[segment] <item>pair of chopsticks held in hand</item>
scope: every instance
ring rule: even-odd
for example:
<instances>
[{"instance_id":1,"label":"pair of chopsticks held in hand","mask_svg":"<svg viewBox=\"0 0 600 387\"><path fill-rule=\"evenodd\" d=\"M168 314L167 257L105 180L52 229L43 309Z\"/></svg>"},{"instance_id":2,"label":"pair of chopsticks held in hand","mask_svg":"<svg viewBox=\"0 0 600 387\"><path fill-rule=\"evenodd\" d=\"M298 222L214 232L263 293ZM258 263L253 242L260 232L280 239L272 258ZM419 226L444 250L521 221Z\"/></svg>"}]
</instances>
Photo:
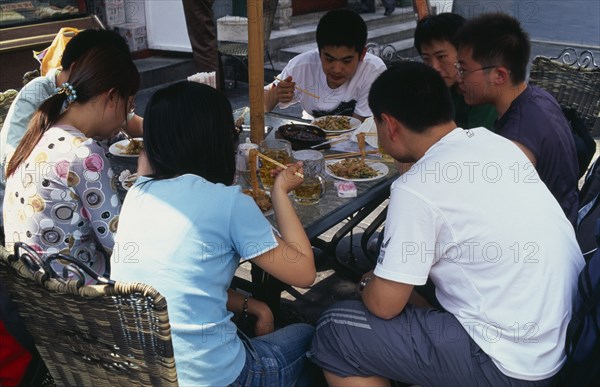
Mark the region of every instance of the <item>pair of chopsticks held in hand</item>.
<instances>
[{"instance_id":1,"label":"pair of chopsticks held in hand","mask_svg":"<svg viewBox=\"0 0 600 387\"><path fill-rule=\"evenodd\" d=\"M321 98L319 96L308 91L304 89L303 89L296 85L295 88L295 89L308 95L316 99L317 99ZM279 81L282 82L288 82L278 77L274 77L274 79Z\"/></svg>"},{"instance_id":2,"label":"pair of chopsticks held in hand","mask_svg":"<svg viewBox=\"0 0 600 387\"><path fill-rule=\"evenodd\" d=\"M249 156L252 160L256 156L277 166L283 169L287 169L289 168L285 165L261 153L253 149L250 152ZM304 175L300 172L296 172L293 174L303 179Z\"/></svg>"}]
</instances>

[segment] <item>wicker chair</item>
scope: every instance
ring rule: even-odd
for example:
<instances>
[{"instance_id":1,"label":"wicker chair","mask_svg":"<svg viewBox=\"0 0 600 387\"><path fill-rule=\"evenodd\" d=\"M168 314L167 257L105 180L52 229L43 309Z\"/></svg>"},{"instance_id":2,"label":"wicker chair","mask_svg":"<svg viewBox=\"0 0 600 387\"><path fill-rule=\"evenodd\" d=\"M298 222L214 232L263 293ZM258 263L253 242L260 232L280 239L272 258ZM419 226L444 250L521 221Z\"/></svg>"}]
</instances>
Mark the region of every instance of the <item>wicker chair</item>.
<instances>
[{"instance_id":1,"label":"wicker chair","mask_svg":"<svg viewBox=\"0 0 600 387\"><path fill-rule=\"evenodd\" d=\"M600 67L595 63L593 55L590 51L583 51L579 55L575 49L566 48L558 57L552 58L536 56L532 62L529 79L529 83L540 87L552 94L563 108L574 108L589 130L593 129L597 124L600 113Z\"/></svg>"},{"instance_id":2,"label":"wicker chair","mask_svg":"<svg viewBox=\"0 0 600 387\"><path fill-rule=\"evenodd\" d=\"M98 386L129 385L178 386L166 301L156 290L147 285L136 283L120 283L100 278L101 285L82 285L82 280L64 280L52 272L49 265L42 262L34 251L21 244L17 244L13 255L3 248L0 254L0 279L6 287L19 310L19 314L33 338L40 355L57 385L62 386ZM66 266L70 272L80 273L80 269ZM49 257L63 260L68 258L57 255Z\"/></svg>"},{"instance_id":3,"label":"wicker chair","mask_svg":"<svg viewBox=\"0 0 600 387\"><path fill-rule=\"evenodd\" d=\"M405 57L401 56L397 51L393 45L387 44L380 45L377 43L371 42L366 44L366 48L369 53L379 57L385 64L387 68L391 67L393 64L407 61L411 61L412 59Z\"/></svg>"}]
</instances>

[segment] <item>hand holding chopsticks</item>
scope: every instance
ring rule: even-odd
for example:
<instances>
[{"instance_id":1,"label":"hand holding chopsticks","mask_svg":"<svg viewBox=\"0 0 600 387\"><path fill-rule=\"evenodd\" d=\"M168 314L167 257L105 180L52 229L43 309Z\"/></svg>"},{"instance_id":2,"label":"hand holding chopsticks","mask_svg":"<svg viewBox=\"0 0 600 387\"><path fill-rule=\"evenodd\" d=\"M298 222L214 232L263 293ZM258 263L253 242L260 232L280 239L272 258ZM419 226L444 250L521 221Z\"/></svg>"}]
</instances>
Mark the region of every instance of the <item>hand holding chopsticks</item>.
<instances>
[{"instance_id":1,"label":"hand holding chopsticks","mask_svg":"<svg viewBox=\"0 0 600 387\"><path fill-rule=\"evenodd\" d=\"M299 87L296 84L295 89L304 93L316 99L317 99L321 98L319 96L312 93ZM277 77L275 77L273 78L281 82L288 82L285 80L283 80Z\"/></svg>"}]
</instances>

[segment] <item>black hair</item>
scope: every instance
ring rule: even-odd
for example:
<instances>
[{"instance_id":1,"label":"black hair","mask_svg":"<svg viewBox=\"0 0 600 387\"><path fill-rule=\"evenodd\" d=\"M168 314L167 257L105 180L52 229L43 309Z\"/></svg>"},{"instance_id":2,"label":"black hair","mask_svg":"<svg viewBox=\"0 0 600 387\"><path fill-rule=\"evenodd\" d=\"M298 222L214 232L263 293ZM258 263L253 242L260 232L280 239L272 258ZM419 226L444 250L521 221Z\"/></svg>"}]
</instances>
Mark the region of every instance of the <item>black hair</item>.
<instances>
[{"instance_id":1,"label":"black hair","mask_svg":"<svg viewBox=\"0 0 600 387\"><path fill-rule=\"evenodd\" d=\"M417 24L414 36L414 46L421 56L422 45L426 44L430 44L435 41L448 41L456 47L454 39L456 33L466 20L463 16L453 13L443 13L436 15L429 15L420 20Z\"/></svg>"},{"instance_id":2,"label":"black hair","mask_svg":"<svg viewBox=\"0 0 600 387\"><path fill-rule=\"evenodd\" d=\"M316 32L316 38L319 51L326 46L344 46L354 48L360 55L365 48L367 39L367 28L366 24L359 14L349 9L338 9L326 13L319 21Z\"/></svg>"},{"instance_id":3,"label":"black hair","mask_svg":"<svg viewBox=\"0 0 600 387\"><path fill-rule=\"evenodd\" d=\"M412 131L418 133L423 132L429 128L437 125L452 121L454 116L453 105L449 90L442 78L436 70L420 62L401 62L394 65L382 73L372 84L369 95L369 105L374 116L377 120L381 120L381 114L385 113L392 116Z\"/></svg>"},{"instance_id":4,"label":"black hair","mask_svg":"<svg viewBox=\"0 0 600 387\"><path fill-rule=\"evenodd\" d=\"M153 173L150 177L157 179L168 179L184 174L194 174L214 183L232 184L235 173L234 147L232 133L234 125L232 109L229 100L222 93L207 85L186 81L181 81L159 90L149 99L144 116L144 147Z\"/></svg>"},{"instance_id":5,"label":"black hair","mask_svg":"<svg viewBox=\"0 0 600 387\"><path fill-rule=\"evenodd\" d=\"M71 103L85 103L97 96L112 89L121 97L128 98L136 94L139 88L139 73L131 59L130 55L115 47L105 45L89 49L79 58L78 63L71 72L68 81L77 94L77 99ZM63 107L68 97L68 93L59 93L51 96L42 103L31 120L27 131L16 149L14 154L9 163L7 170L7 176L11 176L22 162L29 156L46 131L57 122L62 113Z\"/></svg>"},{"instance_id":6,"label":"black hair","mask_svg":"<svg viewBox=\"0 0 600 387\"><path fill-rule=\"evenodd\" d=\"M89 29L80 32L73 37L66 45L61 58L61 65L63 69L68 70L71 65L79 60L83 54L92 48L100 46L110 46L121 51L125 54L130 56L130 50L124 38L116 32L108 30L99 30Z\"/></svg>"},{"instance_id":7,"label":"black hair","mask_svg":"<svg viewBox=\"0 0 600 387\"><path fill-rule=\"evenodd\" d=\"M506 14L494 13L496 14L485 14L468 21L457 33L456 38L459 47L471 47L473 59L483 66L502 66L510 70L513 84L525 81L527 68L531 49L528 35L522 28L518 20Z\"/></svg>"}]
</instances>

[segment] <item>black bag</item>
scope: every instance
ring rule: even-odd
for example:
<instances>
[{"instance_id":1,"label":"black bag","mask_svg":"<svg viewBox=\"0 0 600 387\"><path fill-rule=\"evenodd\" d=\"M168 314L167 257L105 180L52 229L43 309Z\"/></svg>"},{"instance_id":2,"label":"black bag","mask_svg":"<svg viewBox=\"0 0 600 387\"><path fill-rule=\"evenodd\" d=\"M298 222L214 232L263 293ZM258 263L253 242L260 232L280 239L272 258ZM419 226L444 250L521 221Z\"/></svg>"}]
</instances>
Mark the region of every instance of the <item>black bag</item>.
<instances>
[{"instance_id":1,"label":"black bag","mask_svg":"<svg viewBox=\"0 0 600 387\"><path fill-rule=\"evenodd\" d=\"M580 199L580 205L575 229L577 240L586 260L588 262L598 248L598 244L596 236L600 233L600 162L596 161L592 166L579 193Z\"/></svg>"},{"instance_id":2,"label":"black bag","mask_svg":"<svg viewBox=\"0 0 600 387\"><path fill-rule=\"evenodd\" d=\"M575 387L598 386L600 382L600 250L598 249L579 275L577 295L572 316L567 328L565 347L567 360L559 376L560 385L568 387Z\"/></svg>"},{"instance_id":3,"label":"black bag","mask_svg":"<svg viewBox=\"0 0 600 387\"><path fill-rule=\"evenodd\" d=\"M579 177L581 178L585 173L596 151L596 144L588 129L574 108L563 108L562 110L566 118L569 123L575 144L579 168Z\"/></svg>"}]
</instances>

